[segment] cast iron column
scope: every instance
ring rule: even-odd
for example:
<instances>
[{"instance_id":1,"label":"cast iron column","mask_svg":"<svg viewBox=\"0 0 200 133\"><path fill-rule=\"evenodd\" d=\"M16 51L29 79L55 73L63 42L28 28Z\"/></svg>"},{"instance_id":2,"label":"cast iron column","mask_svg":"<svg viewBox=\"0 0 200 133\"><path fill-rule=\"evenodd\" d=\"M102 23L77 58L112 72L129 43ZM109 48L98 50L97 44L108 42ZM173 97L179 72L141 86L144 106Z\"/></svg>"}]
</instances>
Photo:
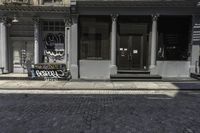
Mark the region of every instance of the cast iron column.
<instances>
[{"instance_id":1,"label":"cast iron column","mask_svg":"<svg viewBox=\"0 0 200 133\"><path fill-rule=\"evenodd\" d=\"M1 38L0 42L1 48L0 46L1 50L0 48L1 52L1 63L3 64L0 66L4 68L4 73L7 73L8 71L8 51L7 46L8 48L7 43L7 19L8 18L4 17L2 18L1 19L0 23L1 29L1 33L0 37L1 35L0 39Z\"/></svg>"},{"instance_id":2,"label":"cast iron column","mask_svg":"<svg viewBox=\"0 0 200 133\"><path fill-rule=\"evenodd\" d=\"M153 15L152 18L152 29L151 44L151 54L150 67L148 68L153 69L154 69L156 65L156 51L157 37L157 23L158 15Z\"/></svg>"},{"instance_id":3,"label":"cast iron column","mask_svg":"<svg viewBox=\"0 0 200 133\"><path fill-rule=\"evenodd\" d=\"M39 18L33 18L34 24L34 64L38 64L39 62Z\"/></svg>"},{"instance_id":4,"label":"cast iron column","mask_svg":"<svg viewBox=\"0 0 200 133\"><path fill-rule=\"evenodd\" d=\"M70 31L71 33L70 38L71 36L70 50L69 48L70 52L69 58L70 62L70 69L72 77L72 79L78 79L78 15L73 15L71 16L72 20L71 31Z\"/></svg>"},{"instance_id":5,"label":"cast iron column","mask_svg":"<svg viewBox=\"0 0 200 133\"><path fill-rule=\"evenodd\" d=\"M117 74L116 58L116 46L117 32L117 19L118 15L111 15L112 19L112 23L111 36L111 58L110 73L111 75L116 74Z\"/></svg>"},{"instance_id":6,"label":"cast iron column","mask_svg":"<svg viewBox=\"0 0 200 133\"><path fill-rule=\"evenodd\" d=\"M65 58L67 66L67 70L70 70L70 44L71 38L70 40L71 36L70 37L71 24L72 22L70 17L67 17L65 20Z\"/></svg>"}]
</instances>

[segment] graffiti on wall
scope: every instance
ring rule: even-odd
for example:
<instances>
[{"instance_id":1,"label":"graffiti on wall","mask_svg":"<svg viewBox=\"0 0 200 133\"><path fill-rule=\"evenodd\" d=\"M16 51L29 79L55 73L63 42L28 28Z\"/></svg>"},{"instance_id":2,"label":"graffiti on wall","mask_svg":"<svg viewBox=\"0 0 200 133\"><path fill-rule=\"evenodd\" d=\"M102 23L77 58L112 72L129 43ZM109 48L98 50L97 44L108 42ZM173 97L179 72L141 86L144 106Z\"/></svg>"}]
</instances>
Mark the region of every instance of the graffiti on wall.
<instances>
[{"instance_id":1,"label":"graffiti on wall","mask_svg":"<svg viewBox=\"0 0 200 133\"><path fill-rule=\"evenodd\" d=\"M63 33L50 33L46 34L46 35L44 39L45 45L45 55L50 59L55 60L53 61L60 60L64 59L65 49L64 41L64 37L65 37Z\"/></svg>"}]
</instances>

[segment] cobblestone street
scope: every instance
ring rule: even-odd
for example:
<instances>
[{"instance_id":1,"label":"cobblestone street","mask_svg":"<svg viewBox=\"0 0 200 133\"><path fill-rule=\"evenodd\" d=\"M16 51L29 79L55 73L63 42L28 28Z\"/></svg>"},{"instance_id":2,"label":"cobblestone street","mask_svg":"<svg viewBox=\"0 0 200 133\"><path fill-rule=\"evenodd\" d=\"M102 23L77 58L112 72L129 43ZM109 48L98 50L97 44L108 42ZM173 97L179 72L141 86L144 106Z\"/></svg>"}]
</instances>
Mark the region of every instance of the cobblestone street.
<instances>
[{"instance_id":1,"label":"cobblestone street","mask_svg":"<svg viewBox=\"0 0 200 133\"><path fill-rule=\"evenodd\" d=\"M113 95L69 95L37 94L0 94L0 133L200 133L200 91L189 91L187 92L179 92L173 98L167 95L149 94Z\"/></svg>"}]
</instances>

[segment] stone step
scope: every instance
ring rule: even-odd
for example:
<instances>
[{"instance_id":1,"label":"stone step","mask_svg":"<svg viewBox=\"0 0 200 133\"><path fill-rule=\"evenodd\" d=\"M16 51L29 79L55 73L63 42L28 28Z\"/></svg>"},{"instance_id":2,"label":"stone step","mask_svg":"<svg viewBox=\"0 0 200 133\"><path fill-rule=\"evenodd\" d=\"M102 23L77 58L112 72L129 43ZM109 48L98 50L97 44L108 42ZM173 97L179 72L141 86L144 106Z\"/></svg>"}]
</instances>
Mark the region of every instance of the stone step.
<instances>
[{"instance_id":1,"label":"stone step","mask_svg":"<svg viewBox=\"0 0 200 133\"><path fill-rule=\"evenodd\" d=\"M161 79L163 78L159 75L155 75L145 74L117 74L115 75L111 75L111 79L126 79L130 80L137 79Z\"/></svg>"},{"instance_id":2,"label":"stone step","mask_svg":"<svg viewBox=\"0 0 200 133\"><path fill-rule=\"evenodd\" d=\"M196 79L200 80L200 74L196 73L191 73L190 76L191 77L195 79Z\"/></svg>"},{"instance_id":3,"label":"stone step","mask_svg":"<svg viewBox=\"0 0 200 133\"><path fill-rule=\"evenodd\" d=\"M118 72L117 70L118 74L150 74L150 71L144 70L118 70Z\"/></svg>"}]
</instances>

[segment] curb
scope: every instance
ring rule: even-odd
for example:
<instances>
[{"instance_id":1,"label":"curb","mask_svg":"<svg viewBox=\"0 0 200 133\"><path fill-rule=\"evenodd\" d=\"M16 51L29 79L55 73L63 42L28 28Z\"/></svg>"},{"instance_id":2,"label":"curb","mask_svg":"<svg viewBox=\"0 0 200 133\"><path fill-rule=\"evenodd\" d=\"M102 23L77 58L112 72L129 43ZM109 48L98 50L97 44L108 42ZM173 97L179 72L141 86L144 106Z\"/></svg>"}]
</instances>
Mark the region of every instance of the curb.
<instances>
[{"instance_id":1,"label":"curb","mask_svg":"<svg viewBox=\"0 0 200 133\"><path fill-rule=\"evenodd\" d=\"M158 89L152 88L146 89L148 88L138 88L132 89L128 88L122 89L118 88L112 89L106 89L98 88L90 89L74 88L66 89L68 88L57 88L59 89L51 88L46 88L48 89L42 88L0 88L0 90L39 90L46 91L44 90L49 91L63 91L61 90L66 91L200 91L200 88L188 88L190 89L182 88L177 89L173 88L169 88L163 89L165 88Z\"/></svg>"}]
</instances>

